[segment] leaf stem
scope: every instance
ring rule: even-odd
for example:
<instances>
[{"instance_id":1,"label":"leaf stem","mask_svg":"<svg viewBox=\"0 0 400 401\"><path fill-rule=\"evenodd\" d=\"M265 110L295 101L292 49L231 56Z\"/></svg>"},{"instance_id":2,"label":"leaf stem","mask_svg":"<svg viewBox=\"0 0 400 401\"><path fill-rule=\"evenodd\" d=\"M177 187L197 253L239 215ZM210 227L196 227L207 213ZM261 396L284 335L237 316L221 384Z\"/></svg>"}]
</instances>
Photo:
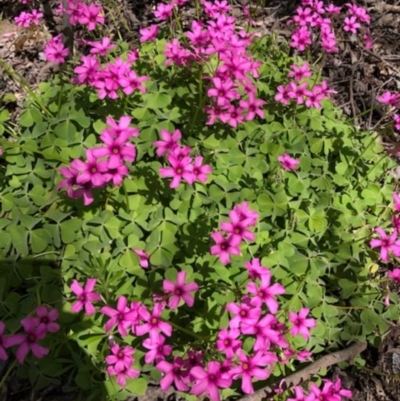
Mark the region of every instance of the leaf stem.
<instances>
[{"instance_id":1,"label":"leaf stem","mask_svg":"<svg viewBox=\"0 0 400 401\"><path fill-rule=\"evenodd\" d=\"M9 367L5 374L2 378L0 382L0 388L1 390L5 383L5 382L10 374L11 372L14 368L17 362L17 359L15 359L11 365Z\"/></svg>"},{"instance_id":2,"label":"leaf stem","mask_svg":"<svg viewBox=\"0 0 400 401\"><path fill-rule=\"evenodd\" d=\"M125 183L125 181L123 181L122 186L125 197L126 209L125 209L128 214L130 210L129 205L129 197Z\"/></svg>"}]
</instances>

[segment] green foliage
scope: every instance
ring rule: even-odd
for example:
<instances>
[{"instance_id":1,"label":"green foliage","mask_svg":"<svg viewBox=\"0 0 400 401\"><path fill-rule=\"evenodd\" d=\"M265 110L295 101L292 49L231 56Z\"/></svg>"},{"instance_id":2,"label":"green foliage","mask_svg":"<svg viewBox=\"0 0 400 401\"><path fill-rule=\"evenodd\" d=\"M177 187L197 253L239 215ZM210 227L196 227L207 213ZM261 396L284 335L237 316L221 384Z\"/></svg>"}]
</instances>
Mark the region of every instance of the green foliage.
<instances>
[{"instance_id":1,"label":"green foliage","mask_svg":"<svg viewBox=\"0 0 400 401\"><path fill-rule=\"evenodd\" d=\"M369 132L360 131L340 118L339 113L328 100L321 111L302 107L286 108L272 101L276 86L283 82L292 59L264 38L256 44L255 57L264 60L258 85L260 97L266 100L265 119L243 123L236 130L221 124L205 125L206 117L199 107L205 95L199 88L195 72L164 66L163 41L144 44L136 71L149 76L146 95L136 94L115 102L101 101L87 88L80 88L66 82L65 77L39 85L40 96L51 114L44 114L34 101L27 102L19 121L18 137L13 141L0 139L4 153L0 173L0 258L0 317L10 330L18 330L20 320L42 302L60 309L61 332L45 343L53 350L32 369L23 366L16 368L19 375L42 389L67 373L75 386L98 397L94 390L104 381L104 391L118 399L144 393L148 378L160 378L155 368L146 365L143 376L133 381L123 390L105 375L104 357L108 348L102 317L86 318L69 313L73 298L69 286L75 277L81 284L89 277L96 278L104 300L113 306L119 295L151 305L151 294L162 292L162 279L175 279L177 270L186 270L189 281L197 281L204 289L197 295L195 309L186 308L162 317L178 327L174 345L177 354L185 354L189 345L200 348L215 341L216 331L227 323L226 302L239 300L248 280L243 268L245 261L257 256L287 290L281 301L280 318L303 306L310 308L318 324L306 348L316 353L356 340L375 341L388 330L388 319L398 319L398 299L393 295L393 305L387 309L382 304L379 283L369 270L376 258L369 248L368 241L374 228L385 224L390 215L389 206L393 190L392 178L385 172L394 165L384 154L378 140ZM108 115L118 118L122 115L131 115L141 135L134 139L138 155L122 187L96 191L93 205L86 207L56 188L60 180L59 168L84 155L85 150L95 145ZM152 143L159 138L159 129L178 129L183 133L182 143L192 146L194 155L202 155L214 169L206 184L181 185L174 191L157 171L165 162L155 155ZM234 206L245 201L260 214L255 242L241 248L242 256L233 258L230 266L223 266L210 252L210 233L216 230ZM287 151L302 162L293 173L282 170L277 158ZM143 249L150 254L150 269L145 272L131 248ZM129 337L125 342L134 344L138 366L144 366L143 351L137 338ZM0 134L8 117L4 110L0 115Z\"/></svg>"}]
</instances>

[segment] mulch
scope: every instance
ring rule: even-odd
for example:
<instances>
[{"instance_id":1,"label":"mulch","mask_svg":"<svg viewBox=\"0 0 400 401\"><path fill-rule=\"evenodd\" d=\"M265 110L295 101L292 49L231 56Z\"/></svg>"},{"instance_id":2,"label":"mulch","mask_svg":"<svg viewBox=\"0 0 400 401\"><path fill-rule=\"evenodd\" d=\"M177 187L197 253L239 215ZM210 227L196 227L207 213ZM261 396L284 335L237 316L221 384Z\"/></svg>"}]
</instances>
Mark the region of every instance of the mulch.
<instances>
[{"instance_id":1,"label":"mulch","mask_svg":"<svg viewBox=\"0 0 400 401\"><path fill-rule=\"evenodd\" d=\"M371 17L370 29L374 43L370 50L366 50L363 42L343 31L338 21L335 27L336 36L339 41L340 52L323 56L320 62L323 76L338 93L332 97L335 104L343 110L343 114L361 128L374 130L379 125L388 121L384 108L376 103L376 97L386 91L400 92L400 0L358 0L357 4L367 7ZM18 73L33 88L50 77L53 71L45 60L43 53L43 45L48 37L62 30L62 19L53 13L58 2L51 0L41 1L45 14L45 25L38 30L21 39L21 32L14 24L12 18L26 8L16 0L0 0L0 7L3 19L0 23L0 57ZM367 364L364 370L354 372L350 369L343 371L336 367L332 373L341 377L345 387L350 388L354 391L354 401L400 401L400 328L395 325L383 340L378 349L368 348L365 354ZM119 30L129 43L137 44L138 30L155 22L152 13L156 0L105 0L105 4L117 11L116 20L122 21ZM275 33L279 40L289 40L290 34L286 22L300 2L291 0L266 0L264 7L258 9L258 14L255 18L256 28L264 34ZM5 78L0 80L0 106L5 105L11 111L13 121L17 122L25 96L23 89L12 79L6 76L0 67L0 73ZM59 389L54 389L33 399L31 391L25 397L19 394L18 401L30 400L35 401L56 401L71 400L71 395L62 394ZM254 0L232 0L238 9L243 5L255 4ZM314 59L318 58L320 50L316 46L311 52ZM345 5L346 0L332 1L338 5ZM5 401L14 400L14 397L4 397L0 394ZM116 34L112 22L110 28ZM192 11L189 6L187 13Z\"/></svg>"}]
</instances>

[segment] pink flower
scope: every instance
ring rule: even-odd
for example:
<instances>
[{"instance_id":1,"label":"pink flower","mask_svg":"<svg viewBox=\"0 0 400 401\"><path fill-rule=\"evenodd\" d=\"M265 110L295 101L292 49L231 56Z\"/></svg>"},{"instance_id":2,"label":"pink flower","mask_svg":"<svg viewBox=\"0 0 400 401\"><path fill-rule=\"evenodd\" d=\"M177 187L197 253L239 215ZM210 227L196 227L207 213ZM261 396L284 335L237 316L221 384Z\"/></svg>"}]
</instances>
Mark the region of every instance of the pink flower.
<instances>
[{"instance_id":1,"label":"pink flower","mask_svg":"<svg viewBox=\"0 0 400 401\"><path fill-rule=\"evenodd\" d=\"M208 174L212 173L212 169L210 165L202 165L203 160L203 156L196 156L194 160L193 164L188 166L188 171L192 173L192 178L194 182L196 180L204 183L206 182L208 178Z\"/></svg>"},{"instance_id":2,"label":"pink flower","mask_svg":"<svg viewBox=\"0 0 400 401\"><path fill-rule=\"evenodd\" d=\"M191 389L191 393L197 396L199 396L205 393L209 395L211 401L220 401L219 388L227 388L231 385L231 381L223 378L222 377L220 369L220 364L214 361L210 361L207 366L207 371L203 367L197 366L192 368L190 372L195 379L195 383Z\"/></svg>"},{"instance_id":3,"label":"pink flower","mask_svg":"<svg viewBox=\"0 0 400 401\"><path fill-rule=\"evenodd\" d=\"M300 52L301 51L304 51L307 47L309 45L312 43L311 35L312 35L310 30L305 26L301 26L300 28L296 29L296 30L292 35L292 40L290 44L291 47L298 48Z\"/></svg>"},{"instance_id":4,"label":"pink flower","mask_svg":"<svg viewBox=\"0 0 400 401\"><path fill-rule=\"evenodd\" d=\"M118 122L117 122L111 117L107 117L106 120L107 128L103 130L102 134L108 133L109 134L114 137L118 137L120 135L125 132L129 132L130 136L136 137L139 136L139 131L137 128L129 127L129 126L131 122L132 118L128 116L121 116Z\"/></svg>"},{"instance_id":5,"label":"pink flower","mask_svg":"<svg viewBox=\"0 0 400 401\"><path fill-rule=\"evenodd\" d=\"M295 394L296 398L288 398L287 401L315 401L315 395L312 393L308 394L310 395L305 395L302 388L299 386L294 386L293 389L295 392ZM342 400L337 400L340 401Z\"/></svg>"},{"instance_id":6,"label":"pink flower","mask_svg":"<svg viewBox=\"0 0 400 401\"><path fill-rule=\"evenodd\" d=\"M236 236L235 240L232 235L226 238L223 236L221 232L215 232L211 234L211 238L217 243L211 247L210 251L211 255L218 255L221 263L226 264L230 263L230 255L240 255L240 251L239 247L240 241Z\"/></svg>"},{"instance_id":7,"label":"pink flower","mask_svg":"<svg viewBox=\"0 0 400 401\"><path fill-rule=\"evenodd\" d=\"M126 378L129 377L130 379L134 379L138 377L140 375L140 371L136 369L124 367L121 371L117 372L113 366L108 366L107 371L110 376L116 376L116 383L122 387L126 387Z\"/></svg>"},{"instance_id":8,"label":"pink flower","mask_svg":"<svg viewBox=\"0 0 400 401\"><path fill-rule=\"evenodd\" d=\"M103 10L101 6L98 6L93 3L89 4L91 5L87 5L83 4L83 10L81 15L79 19L79 22L84 25L87 25L87 30L91 31L95 30L97 24L104 24L105 20L103 16L104 15Z\"/></svg>"},{"instance_id":9,"label":"pink flower","mask_svg":"<svg viewBox=\"0 0 400 401\"><path fill-rule=\"evenodd\" d=\"M58 309L53 308L48 311L46 306L41 305L36 308L36 315L38 316L33 318L36 326L40 326L41 324L45 328L46 332L54 333L60 330L60 325L57 323L55 323L59 316Z\"/></svg>"},{"instance_id":10,"label":"pink flower","mask_svg":"<svg viewBox=\"0 0 400 401\"><path fill-rule=\"evenodd\" d=\"M55 64L60 64L64 62L69 53L69 49L65 47L62 41L61 34L49 40L44 49L44 53L47 61L57 63Z\"/></svg>"},{"instance_id":11,"label":"pink flower","mask_svg":"<svg viewBox=\"0 0 400 401\"><path fill-rule=\"evenodd\" d=\"M305 26L309 23L311 22L312 9L308 7L307 7L303 9L302 7L298 7L296 10L297 15L295 15L292 20L301 26Z\"/></svg>"},{"instance_id":12,"label":"pink flower","mask_svg":"<svg viewBox=\"0 0 400 401\"><path fill-rule=\"evenodd\" d=\"M246 356L242 350L238 350L237 355L239 359L239 365L231 370L232 378L237 379L240 375L242 378L242 383L241 387L242 391L246 394L253 394L254 390L252 382L253 378L261 380L265 380L270 376L270 372L264 367L273 362L268 356L264 356L262 351L258 351L252 356ZM262 366L265 369L261 369Z\"/></svg>"},{"instance_id":13,"label":"pink flower","mask_svg":"<svg viewBox=\"0 0 400 401\"><path fill-rule=\"evenodd\" d=\"M160 132L162 139L162 140L157 141L153 142L153 146L157 147L157 151L156 152L159 157L160 157L165 153L169 154L168 153L178 147L179 147L178 141L181 139L181 132L178 130L176 130L172 133L166 130L162 129L161 128Z\"/></svg>"},{"instance_id":14,"label":"pink flower","mask_svg":"<svg viewBox=\"0 0 400 401\"><path fill-rule=\"evenodd\" d=\"M365 45L365 49L369 50L373 48L374 43L371 35L368 31L367 33L363 34L363 38Z\"/></svg>"},{"instance_id":15,"label":"pink flower","mask_svg":"<svg viewBox=\"0 0 400 401\"><path fill-rule=\"evenodd\" d=\"M306 89L305 94L305 99L306 99L305 104L308 108L313 107L319 109L322 107L320 102L325 98L324 94L320 93L320 88L315 86L314 87L311 91Z\"/></svg>"},{"instance_id":16,"label":"pink flower","mask_svg":"<svg viewBox=\"0 0 400 401\"><path fill-rule=\"evenodd\" d=\"M139 30L141 37L140 36L140 41L141 43L149 41L153 41L157 36L158 32L158 25L156 25L154 24L147 28L144 28Z\"/></svg>"},{"instance_id":17,"label":"pink flower","mask_svg":"<svg viewBox=\"0 0 400 401\"><path fill-rule=\"evenodd\" d=\"M296 353L296 357L299 361L304 362L305 362L309 361L312 355L312 352L306 350L302 350L302 351Z\"/></svg>"},{"instance_id":18,"label":"pink flower","mask_svg":"<svg viewBox=\"0 0 400 401\"><path fill-rule=\"evenodd\" d=\"M170 355L172 351L172 345L165 345L165 337L154 331L149 332L150 337L143 341L142 346L150 350L145 355L145 361L147 364L151 364L155 361L157 363L165 359L164 357Z\"/></svg>"},{"instance_id":19,"label":"pink flower","mask_svg":"<svg viewBox=\"0 0 400 401\"><path fill-rule=\"evenodd\" d=\"M289 154L285 153L284 155L278 156L278 162L279 160L282 164L282 168L284 169L291 170L295 170L300 162L300 160L296 159L290 157Z\"/></svg>"},{"instance_id":20,"label":"pink flower","mask_svg":"<svg viewBox=\"0 0 400 401\"><path fill-rule=\"evenodd\" d=\"M290 333L294 336L299 334L303 336L307 341L310 337L309 328L313 328L317 325L315 319L305 317L309 314L309 309L305 308L301 308L298 314L293 312L289 312L289 321L293 323Z\"/></svg>"},{"instance_id":21,"label":"pink flower","mask_svg":"<svg viewBox=\"0 0 400 401\"><path fill-rule=\"evenodd\" d=\"M14 345L20 345L16 353L16 356L20 364L23 364L26 357L30 350L36 358L41 358L49 353L49 349L42 346L37 342L44 338L46 334L46 329L44 325L36 326L34 318L30 317L27 317L23 319L22 318L21 323L25 331L25 334L17 334L12 336L7 339L7 346L10 347Z\"/></svg>"},{"instance_id":22,"label":"pink flower","mask_svg":"<svg viewBox=\"0 0 400 401\"><path fill-rule=\"evenodd\" d=\"M400 257L400 240L397 239L398 233L395 229L389 237L382 228L378 227L374 231L380 235L381 239L374 239L370 241L371 248L375 248L380 247L380 259L386 263L389 259L389 255L391 251L395 257Z\"/></svg>"},{"instance_id":23,"label":"pink flower","mask_svg":"<svg viewBox=\"0 0 400 401\"><path fill-rule=\"evenodd\" d=\"M120 165L114 169L109 169L107 174L110 178L110 182L112 181L114 186L120 186L123 181L123 177L128 176L129 173L128 168L124 165Z\"/></svg>"},{"instance_id":24,"label":"pink flower","mask_svg":"<svg viewBox=\"0 0 400 401\"><path fill-rule=\"evenodd\" d=\"M140 258L140 262L139 263L142 268L148 268L149 266L149 257L150 257L145 251L138 249L132 249L132 251L136 253L139 257Z\"/></svg>"},{"instance_id":25,"label":"pink flower","mask_svg":"<svg viewBox=\"0 0 400 401\"><path fill-rule=\"evenodd\" d=\"M14 18L15 23L16 22L17 26L28 28L31 24L38 25L36 26L40 25L40 23L39 19L43 17L43 13L39 12L35 9L33 9L31 13L27 12L23 12L18 16Z\"/></svg>"},{"instance_id":26,"label":"pink flower","mask_svg":"<svg viewBox=\"0 0 400 401\"><path fill-rule=\"evenodd\" d=\"M329 5L325 7L325 11L332 14L340 14L341 10L341 7L337 6L336 6L333 4L329 4Z\"/></svg>"},{"instance_id":27,"label":"pink flower","mask_svg":"<svg viewBox=\"0 0 400 401\"><path fill-rule=\"evenodd\" d=\"M231 235L232 241L239 244L243 240L245 239L249 241L254 241L255 237L254 233L247 229L252 224L253 220L250 218L246 219L242 219L240 214L233 210L229 215L231 219L231 222L221 222L221 229Z\"/></svg>"},{"instance_id":28,"label":"pink flower","mask_svg":"<svg viewBox=\"0 0 400 401\"><path fill-rule=\"evenodd\" d=\"M377 97L377 101L383 104L390 105L395 107L399 107L400 105L400 93L396 94L391 93L390 91L387 91L382 94L382 95Z\"/></svg>"},{"instance_id":29,"label":"pink flower","mask_svg":"<svg viewBox=\"0 0 400 401\"><path fill-rule=\"evenodd\" d=\"M217 105L222 106L227 105L230 101L239 97L239 94L236 89L236 84L229 78L222 80L217 77L212 78L212 80L214 87L208 90L207 95L210 97L216 97Z\"/></svg>"},{"instance_id":30,"label":"pink flower","mask_svg":"<svg viewBox=\"0 0 400 401\"><path fill-rule=\"evenodd\" d=\"M329 380L327 380L328 384L330 384L329 391L332 396L341 399L344 397L350 399L352 399L352 395L353 395L352 391L345 389L342 388L341 379L337 378L335 382L333 382Z\"/></svg>"},{"instance_id":31,"label":"pink flower","mask_svg":"<svg viewBox=\"0 0 400 401\"><path fill-rule=\"evenodd\" d=\"M257 222L259 215L256 211L249 209L248 202L244 202L241 204L235 205L234 209L228 213L231 220L235 218L233 215L238 214L241 220L247 220L247 224L250 226L253 226L257 224Z\"/></svg>"},{"instance_id":32,"label":"pink flower","mask_svg":"<svg viewBox=\"0 0 400 401\"><path fill-rule=\"evenodd\" d=\"M268 268L260 265L260 259L256 258L255 258L250 261L252 262L246 261L245 263L245 267L248 271L249 276L252 280L261 279L262 275L269 274L269 272Z\"/></svg>"},{"instance_id":33,"label":"pink flower","mask_svg":"<svg viewBox=\"0 0 400 401\"><path fill-rule=\"evenodd\" d=\"M99 294L93 291L96 284L96 279L92 278L93 279L88 279L83 289L76 279L75 279L70 287L72 292L78 296L78 301L71 306L71 311L75 313L80 312L84 307L86 315L93 315L96 311L92 303L93 302L100 301L101 299Z\"/></svg>"},{"instance_id":34,"label":"pink flower","mask_svg":"<svg viewBox=\"0 0 400 401\"><path fill-rule=\"evenodd\" d=\"M226 309L234 315L234 317L230 319L229 326L232 330L233 329L239 328L242 323L247 323L250 325L256 324L258 320L261 315L261 309L257 307L253 307L250 303L250 297L244 297L240 305L232 302L226 305Z\"/></svg>"},{"instance_id":35,"label":"pink flower","mask_svg":"<svg viewBox=\"0 0 400 401\"><path fill-rule=\"evenodd\" d=\"M400 114L394 114L393 118L394 122L394 128L398 131L400 131Z\"/></svg>"},{"instance_id":36,"label":"pink flower","mask_svg":"<svg viewBox=\"0 0 400 401\"><path fill-rule=\"evenodd\" d=\"M92 48L90 51L91 54L98 54L102 56L106 56L109 50L115 49L115 45L111 43L111 39L108 37L103 37L101 42L93 42L89 41L88 43Z\"/></svg>"},{"instance_id":37,"label":"pink flower","mask_svg":"<svg viewBox=\"0 0 400 401\"><path fill-rule=\"evenodd\" d=\"M298 105L305 103L304 102L304 98L306 95L308 84L307 82L302 83L298 85L297 86L294 82L290 82L292 83L289 83L290 90L288 94L290 99L295 99Z\"/></svg>"},{"instance_id":38,"label":"pink flower","mask_svg":"<svg viewBox=\"0 0 400 401\"><path fill-rule=\"evenodd\" d=\"M74 191L74 198L79 198L83 196L83 202L85 206L89 205L90 204L94 201L94 198L92 192L92 186L91 182L87 182L89 183L82 184L78 189Z\"/></svg>"},{"instance_id":39,"label":"pink flower","mask_svg":"<svg viewBox=\"0 0 400 401\"><path fill-rule=\"evenodd\" d=\"M264 303L266 304L270 312L270 313L274 314L278 311L279 305L278 301L276 301L275 296L285 294L285 289L281 284L277 283L271 285L271 274L268 269L269 274L264 274L261 278L261 283L259 287L254 283L247 283L247 291L255 296L250 300L250 304L254 306L259 307Z\"/></svg>"},{"instance_id":40,"label":"pink flower","mask_svg":"<svg viewBox=\"0 0 400 401\"><path fill-rule=\"evenodd\" d=\"M339 387L337 390L334 383L329 380L325 380L325 383L322 389L318 388L315 383L311 383L310 388L310 395L313 394L314 396L314 400L318 400L335 401L342 400L342 394L347 397L347 395L352 397L351 391L347 390L338 390L342 386L339 380Z\"/></svg>"},{"instance_id":41,"label":"pink flower","mask_svg":"<svg viewBox=\"0 0 400 401\"><path fill-rule=\"evenodd\" d=\"M289 105L288 104L291 99L289 95L289 93L291 89L288 85L284 86L280 85L277 88L278 92L275 96L274 99L275 101L280 102L285 105Z\"/></svg>"},{"instance_id":42,"label":"pink flower","mask_svg":"<svg viewBox=\"0 0 400 401\"><path fill-rule=\"evenodd\" d=\"M264 118L264 112L261 108L266 102L260 99L256 99L254 92L250 92L248 96L248 100L247 101L243 100L240 100L239 105L245 110L247 110L247 115L246 113L245 120L248 121L253 120L257 114L260 118Z\"/></svg>"},{"instance_id":43,"label":"pink flower","mask_svg":"<svg viewBox=\"0 0 400 401\"><path fill-rule=\"evenodd\" d=\"M312 75L312 73L309 68L310 68L308 63L305 63L300 66L295 64L294 64L290 66L291 71L286 76L291 77L295 79L293 80L300 81L305 78L313 76Z\"/></svg>"},{"instance_id":44,"label":"pink flower","mask_svg":"<svg viewBox=\"0 0 400 401\"><path fill-rule=\"evenodd\" d=\"M146 93L147 89L146 88L142 83L148 80L148 76L138 76L136 72L134 71L129 71L125 76L120 78L118 82L123 89L122 88L123 92L127 95L130 95L137 90L138 90L143 93Z\"/></svg>"},{"instance_id":45,"label":"pink flower","mask_svg":"<svg viewBox=\"0 0 400 401\"><path fill-rule=\"evenodd\" d=\"M62 167L59 171L66 179L67 180L62 180L58 185L58 189L62 188L67 187L67 195L71 198L75 198L74 187L78 185L77 180L78 174L79 176L79 171L75 169L72 167Z\"/></svg>"},{"instance_id":46,"label":"pink flower","mask_svg":"<svg viewBox=\"0 0 400 401\"><path fill-rule=\"evenodd\" d=\"M172 294L168 302L168 306L172 309L176 309L182 299L189 307L192 307L194 303L194 299L190 292L198 291L198 285L194 282L192 282L185 284L186 278L186 271L180 271L177 275L177 280L176 284L168 280L163 280L163 289L166 294Z\"/></svg>"},{"instance_id":47,"label":"pink flower","mask_svg":"<svg viewBox=\"0 0 400 401\"><path fill-rule=\"evenodd\" d=\"M221 351L225 352L226 357L230 359L233 358L236 352L242 345L242 341L236 339L242 334L239 329L232 328L231 330L223 329L218 333L218 340L216 341L217 349Z\"/></svg>"},{"instance_id":48,"label":"pink flower","mask_svg":"<svg viewBox=\"0 0 400 401\"><path fill-rule=\"evenodd\" d=\"M184 179L189 183L193 183L193 176L188 167L190 165L191 159L190 157L184 157L180 160L170 153L166 156L168 160L172 167L163 167L159 168L159 172L161 176L165 178L167 177L171 177L173 178L170 184L170 188L177 188L180 184L182 179Z\"/></svg>"},{"instance_id":49,"label":"pink flower","mask_svg":"<svg viewBox=\"0 0 400 401\"><path fill-rule=\"evenodd\" d=\"M361 24L357 22L357 18L354 16L350 17L346 17L344 20L344 25L343 29L352 33L355 34L357 33L357 29L361 27Z\"/></svg>"},{"instance_id":50,"label":"pink flower","mask_svg":"<svg viewBox=\"0 0 400 401\"><path fill-rule=\"evenodd\" d=\"M239 108L241 107L236 107L230 104L227 104L224 112L220 115L220 119L223 123L227 123L232 127L236 128L238 124L244 121L243 113L243 109Z\"/></svg>"},{"instance_id":51,"label":"pink flower","mask_svg":"<svg viewBox=\"0 0 400 401\"><path fill-rule=\"evenodd\" d=\"M139 315L142 321L146 322L136 327L136 335L141 336L147 333L155 332L159 334L159 331L163 332L166 336L170 337L172 334L172 326L168 323L160 319L161 314L164 307L164 303L155 303L151 314L143 305L139 310Z\"/></svg>"},{"instance_id":52,"label":"pink flower","mask_svg":"<svg viewBox=\"0 0 400 401\"><path fill-rule=\"evenodd\" d=\"M172 16L173 4L169 4L159 3L155 11L154 12L154 16L159 20L166 20L168 19Z\"/></svg>"},{"instance_id":53,"label":"pink flower","mask_svg":"<svg viewBox=\"0 0 400 401\"><path fill-rule=\"evenodd\" d=\"M157 369L164 373L164 375L160 382L160 385L163 391L167 391L173 382L178 391L186 391L189 389L184 380L188 373L188 372L184 370L184 360L180 357L174 357L174 360L172 364L164 360L159 362L156 366Z\"/></svg>"},{"instance_id":54,"label":"pink flower","mask_svg":"<svg viewBox=\"0 0 400 401\"><path fill-rule=\"evenodd\" d=\"M85 84L91 85L95 82L99 68L99 62L95 56L82 56L81 58L82 64L74 68L74 72L78 75L74 78L74 82L80 84L80 85Z\"/></svg>"},{"instance_id":55,"label":"pink flower","mask_svg":"<svg viewBox=\"0 0 400 401\"><path fill-rule=\"evenodd\" d=\"M278 321L275 316L271 314L267 314L261 319L257 322L244 321L241 325L241 333L248 335L253 335L257 338L253 346L253 351L265 350L270 348L271 343L283 347L284 344L281 341L281 335L279 331L276 326L277 326Z\"/></svg>"},{"instance_id":56,"label":"pink flower","mask_svg":"<svg viewBox=\"0 0 400 401\"><path fill-rule=\"evenodd\" d=\"M400 284L400 269L398 268L396 268L391 271L387 271L389 272L387 273L389 278L395 281L399 284Z\"/></svg>"},{"instance_id":57,"label":"pink flower","mask_svg":"<svg viewBox=\"0 0 400 401\"><path fill-rule=\"evenodd\" d=\"M119 332L121 336L128 336L126 329L132 326L133 323L137 321L138 314L136 310L131 310L127 305L129 304L125 296L119 296L117 303L117 309L114 309L108 306L101 307L101 313L102 313L110 317L105 326L105 331L108 332L112 327L116 325Z\"/></svg>"},{"instance_id":58,"label":"pink flower","mask_svg":"<svg viewBox=\"0 0 400 401\"><path fill-rule=\"evenodd\" d=\"M193 57L192 53L181 45L178 39L175 37L171 43L166 43L166 50L163 52L167 59L164 65L169 66L170 64L174 64L177 66L186 65Z\"/></svg>"},{"instance_id":59,"label":"pink flower","mask_svg":"<svg viewBox=\"0 0 400 401\"><path fill-rule=\"evenodd\" d=\"M101 141L107 146L104 147L92 148L91 153L95 158L99 158L108 157L107 164L108 169L115 169L117 168L126 161L129 162L134 162L136 155L136 150L134 145L128 142L132 134L128 131L124 131L116 138L112 136L109 132L103 132L100 136Z\"/></svg>"},{"instance_id":60,"label":"pink flower","mask_svg":"<svg viewBox=\"0 0 400 401\"><path fill-rule=\"evenodd\" d=\"M94 187L100 187L104 185L107 181L105 174L108 170L108 165L107 161L98 161L94 155L91 149L86 150L86 157L87 161L83 161L79 159L74 159L71 163L71 167L75 169L80 171L80 175L77 178L77 184L83 184L90 183Z\"/></svg>"},{"instance_id":61,"label":"pink flower","mask_svg":"<svg viewBox=\"0 0 400 401\"><path fill-rule=\"evenodd\" d=\"M135 350L131 347L120 348L119 344L115 344L115 345L111 347L112 355L108 355L106 358L107 365L114 365L113 368L116 373L120 372L131 367L134 360L132 356L134 354Z\"/></svg>"}]
</instances>

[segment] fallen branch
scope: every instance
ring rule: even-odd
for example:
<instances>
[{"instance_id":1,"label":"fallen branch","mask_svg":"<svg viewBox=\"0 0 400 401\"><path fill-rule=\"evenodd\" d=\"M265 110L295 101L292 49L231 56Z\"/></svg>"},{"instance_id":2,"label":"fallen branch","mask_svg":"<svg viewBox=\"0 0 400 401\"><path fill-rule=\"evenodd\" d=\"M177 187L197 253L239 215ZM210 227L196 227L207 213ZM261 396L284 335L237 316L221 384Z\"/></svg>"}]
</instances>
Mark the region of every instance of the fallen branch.
<instances>
[{"instance_id":1,"label":"fallen branch","mask_svg":"<svg viewBox=\"0 0 400 401\"><path fill-rule=\"evenodd\" d=\"M347 361L352 359L366 349L367 345L366 341L361 343L356 343L343 350L334 352L324 356L309 365L303 369L288 376L280 382L274 385L279 386L284 390L297 385L309 379L313 375L323 369L338 363ZM242 397L237 401L260 401L264 398L270 397L274 395L274 391L270 387L266 387L257 391L253 394Z\"/></svg>"}]
</instances>

